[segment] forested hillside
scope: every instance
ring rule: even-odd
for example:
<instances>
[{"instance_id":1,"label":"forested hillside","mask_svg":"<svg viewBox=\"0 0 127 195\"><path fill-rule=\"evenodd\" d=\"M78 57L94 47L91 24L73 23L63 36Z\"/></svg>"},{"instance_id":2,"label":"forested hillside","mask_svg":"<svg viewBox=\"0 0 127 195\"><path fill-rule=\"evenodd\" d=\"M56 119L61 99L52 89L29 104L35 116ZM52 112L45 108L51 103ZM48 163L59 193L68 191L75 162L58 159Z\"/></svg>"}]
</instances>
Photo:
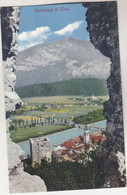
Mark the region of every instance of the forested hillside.
<instances>
[{"instance_id":1,"label":"forested hillside","mask_svg":"<svg viewBox=\"0 0 127 195\"><path fill-rule=\"evenodd\" d=\"M84 79L85 78L80 78L78 79L74 79L57 82L49 83L34 84L32 85L21 87L16 88L16 91L21 98L29 97L46 96L54 96L70 95L80 96L78 95L90 96L94 93L95 96L103 96L108 94L107 89L106 81L103 79L90 78Z\"/></svg>"}]
</instances>

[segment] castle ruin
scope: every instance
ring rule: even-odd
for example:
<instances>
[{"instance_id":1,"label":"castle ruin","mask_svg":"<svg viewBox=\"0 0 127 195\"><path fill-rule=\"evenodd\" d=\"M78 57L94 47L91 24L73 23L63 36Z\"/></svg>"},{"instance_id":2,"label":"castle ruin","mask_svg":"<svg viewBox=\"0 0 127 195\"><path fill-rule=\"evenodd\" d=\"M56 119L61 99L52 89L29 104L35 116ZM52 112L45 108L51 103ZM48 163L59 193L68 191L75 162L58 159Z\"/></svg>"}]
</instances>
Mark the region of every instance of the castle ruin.
<instances>
[{"instance_id":1,"label":"castle ruin","mask_svg":"<svg viewBox=\"0 0 127 195\"><path fill-rule=\"evenodd\" d=\"M40 137L38 138L30 138L30 151L32 163L33 167L35 164L36 163L41 164L41 160L44 159L48 160L46 161L51 161L51 150L50 139L49 141L48 137Z\"/></svg>"}]
</instances>

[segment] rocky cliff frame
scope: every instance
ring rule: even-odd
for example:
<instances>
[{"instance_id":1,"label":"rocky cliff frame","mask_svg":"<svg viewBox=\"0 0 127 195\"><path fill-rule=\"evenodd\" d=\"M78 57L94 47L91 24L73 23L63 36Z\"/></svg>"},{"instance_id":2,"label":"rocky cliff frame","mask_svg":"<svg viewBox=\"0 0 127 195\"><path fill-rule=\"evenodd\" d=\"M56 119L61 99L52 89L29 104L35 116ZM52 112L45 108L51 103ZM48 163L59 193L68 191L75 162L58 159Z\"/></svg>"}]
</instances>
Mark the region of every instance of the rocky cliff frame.
<instances>
[{"instance_id":1,"label":"rocky cliff frame","mask_svg":"<svg viewBox=\"0 0 127 195\"><path fill-rule=\"evenodd\" d=\"M94 46L102 52L105 56L110 58L111 62L111 67L110 76L107 81L107 85L109 90L109 94L110 98L109 101L105 102L104 109L104 114L107 121L107 141L98 149L97 154L100 161L104 163L104 167L105 177L104 183L102 187L126 187L126 177L125 150L123 120L122 98L121 79L120 57L119 50L119 37L118 28L117 7L117 3L113 1L112 2L84 3L83 2L83 6L88 8L87 15L88 30L90 34L90 40ZM22 101L14 91L14 86L16 81L15 72L16 67L17 45L19 27L20 17L20 7L8 7L4 8L1 8L2 30L2 39L3 61L4 82L5 92L5 103L6 117L7 127L8 151L9 173L9 184L11 193L33 192L37 192L46 191L46 187L43 181L39 177L35 176L31 176L23 171L23 166L20 157L22 153L21 149L16 144L12 142L10 138L8 129L9 125L9 117L12 112L17 109L22 105ZM30 184L33 188L29 188ZM98 18L102 18L100 19L98 23ZM31 177L33 183L31 184Z\"/></svg>"}]
</instances>

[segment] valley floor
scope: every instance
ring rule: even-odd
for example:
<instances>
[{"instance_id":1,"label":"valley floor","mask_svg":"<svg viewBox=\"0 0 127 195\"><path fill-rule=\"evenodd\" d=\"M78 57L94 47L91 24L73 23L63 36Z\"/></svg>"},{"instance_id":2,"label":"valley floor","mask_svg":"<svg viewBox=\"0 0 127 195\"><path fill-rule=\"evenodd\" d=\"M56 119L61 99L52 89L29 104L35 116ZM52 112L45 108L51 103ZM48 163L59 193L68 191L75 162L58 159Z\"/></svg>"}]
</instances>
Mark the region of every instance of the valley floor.
<instances>
[{"instance_id":1,"label":"valley floor","mask_svg":"<svg viewBox=\"0 0 127 195\"><path fill-rule=\"evenodd\" d=\"M98 121L104 120L102 109L103 109L103 102L109 97L105 96L97 97L91 98L93 97L75 96L57 96L53 97L39 97L27 98L23 99L24 104L21 108L17 110L15 114L11 116L12 121L10 126L10 130L11 138L14 142L19 142L27 140L30 138L48 135L51 134L67 130L73 128L76 123L81 123L82 125L85 120L87 124L92 123ZM81 117L79 116L83 116L83 118Z\"/></svg>"}]
</instances>

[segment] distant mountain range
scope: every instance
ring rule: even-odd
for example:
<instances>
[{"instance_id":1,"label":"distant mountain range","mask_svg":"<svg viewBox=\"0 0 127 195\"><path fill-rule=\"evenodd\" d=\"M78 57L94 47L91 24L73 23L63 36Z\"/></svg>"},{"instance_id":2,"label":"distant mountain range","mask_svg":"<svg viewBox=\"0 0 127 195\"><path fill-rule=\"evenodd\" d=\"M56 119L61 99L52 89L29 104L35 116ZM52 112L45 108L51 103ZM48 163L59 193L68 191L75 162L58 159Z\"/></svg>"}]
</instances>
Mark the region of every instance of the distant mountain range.
<instances>
[{"instance_id":1,"label":"distant mountain range","mask_svg":"<svg viewBox=\"0 0 127 195\"><path fill-rule=\"evenodd\" d=\"M80 40L72 38L62 40L46 43L40 44L30 48L18 53L17 60L17 64L16 77L17 75L16 87L29 85L39 83L50 83L60 81L68 80L76 78L94 78L105 79L108 77L110 69L110 60L104 56L97 50L94 47L89 41L84 40Z\"/></svg>"},{"instance_id":2,"label":"distant mountain range","mask_svg":"<svg viewBox=\"0 0 127 195\"><path fill-rule=\"evenodd\" d=\"M77 95L92 96L93 92L95 94L93 95L99 96L108 95L106 82L104 79L86 78L87 79L80 78L82 79L74 79L62 81L51 83L47 83L35 84L27 86L20 87L16 88L16 91L21 98L29 97L44 96L53 96L70 95Z\"/></svg>"}]
</instances>

